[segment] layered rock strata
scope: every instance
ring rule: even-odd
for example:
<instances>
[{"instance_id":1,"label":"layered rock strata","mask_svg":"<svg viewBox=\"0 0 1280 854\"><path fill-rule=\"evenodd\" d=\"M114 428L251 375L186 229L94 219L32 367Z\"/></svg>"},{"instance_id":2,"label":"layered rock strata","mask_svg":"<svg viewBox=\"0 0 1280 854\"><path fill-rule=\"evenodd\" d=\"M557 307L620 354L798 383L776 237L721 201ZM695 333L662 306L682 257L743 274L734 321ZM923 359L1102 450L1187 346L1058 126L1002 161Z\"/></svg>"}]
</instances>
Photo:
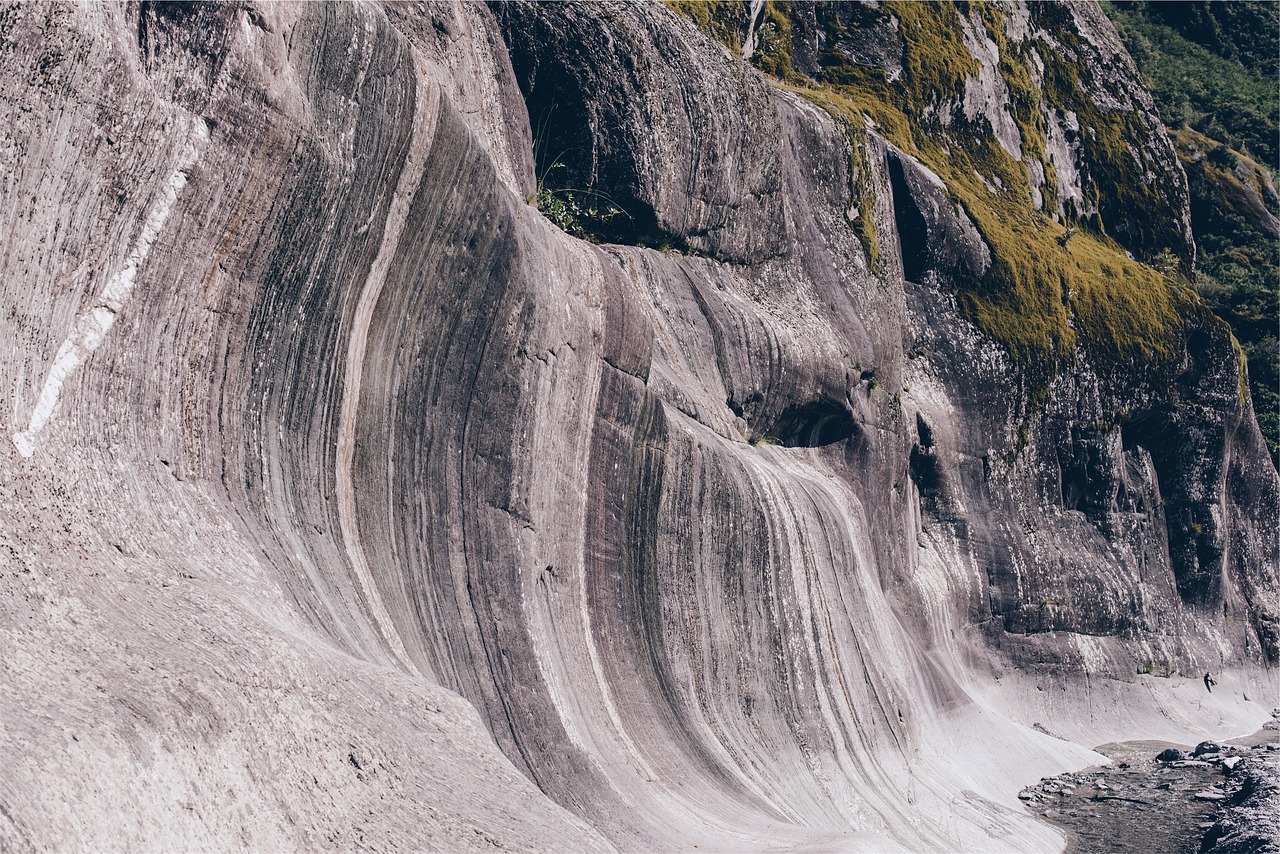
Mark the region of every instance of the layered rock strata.
<instances>
[{"instance_id":1,"label":"layered rock strata","mask_svg":"<svg viewBox=\"0 0 1280 854\"><path fill-rule=\"evenodd\" d=\"M4 249L0 259L0 394L11 440L0 449L0 629L4 636L0 843L5 847L483 848L1049 850L1061 839L1018 807L1019 785L1096 759L1087 746L1121 737L1254 728L1276 690L1276 479L1241 388L1228 332L1188 314L1176 371L1156 377L1137 364L1117 378L1080 351L1036 399L1024 368L956 308L955 277L983 274L992 250L929 169L873 131L852 151L848 131L805 97L775 86L663 5L171 4L126 6L12 5L0 12ZM554 109L565 174L619 204L615 243L592 244L559 231L531 204L546 187L534 154L541 117ZM851 220L873 218L882 242L875 260ZM1118 50L1103 18L1091 16L1098 50ZM1186 209L1155 210L1179 234ZM850 210L857 183L872 188L863 211Z\"/></svg>"}]
</instances>

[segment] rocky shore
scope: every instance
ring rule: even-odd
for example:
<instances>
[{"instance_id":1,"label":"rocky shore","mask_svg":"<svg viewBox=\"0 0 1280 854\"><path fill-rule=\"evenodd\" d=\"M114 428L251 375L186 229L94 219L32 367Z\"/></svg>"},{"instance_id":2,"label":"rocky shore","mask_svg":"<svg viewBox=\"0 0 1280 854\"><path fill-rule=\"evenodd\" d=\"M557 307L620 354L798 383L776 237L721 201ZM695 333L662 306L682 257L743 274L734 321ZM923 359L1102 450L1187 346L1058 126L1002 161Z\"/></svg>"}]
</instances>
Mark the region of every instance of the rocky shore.
<instances>
[{"instance_id":1,"label":"rocky shore","mask_svg":"<svg viewBox=\"0 0 1280 854\"><path fill-rule=\"evenodd\" d=\"M1174 854L1236 854L1280 851L1280 728L1275 719L1254 735L1225 742L1203 741L1193 748L1156 741L1134 741L1102 745L1097 749L1112 760L1111 764L1045 778L1018 795L1027 808L1068 832L1068 854L1159 851Z\"/></svg>"}]
</instances>

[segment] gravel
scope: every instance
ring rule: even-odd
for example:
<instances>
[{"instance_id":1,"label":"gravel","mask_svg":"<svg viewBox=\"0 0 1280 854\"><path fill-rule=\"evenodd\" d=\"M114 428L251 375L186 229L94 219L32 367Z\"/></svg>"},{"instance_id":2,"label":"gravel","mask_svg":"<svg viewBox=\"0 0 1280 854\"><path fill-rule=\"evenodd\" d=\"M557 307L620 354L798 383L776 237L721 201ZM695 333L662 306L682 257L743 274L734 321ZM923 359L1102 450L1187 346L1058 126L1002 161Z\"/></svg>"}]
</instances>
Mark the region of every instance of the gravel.
<instances>
[{"instance_id":1,"label":"gravel","mask_svg":"<svg viewBox=\"0 0 1280 854\"><path fill-rule=\"evenodd\" d=\"M1155 741L1135 741L1103 745L1097 749L1113 760L1111 764L1046 778L1022 791L1019 796L1026 808L1068 832L1068 854L1163 852L1170 854L1242 854L1246 852L1280 852L1280 749L1275 720L1257 734L1229 743L1203 742L1192 751ZM1190 752L1198 759L1181 759Z\"/></svg>"}]
</instances>

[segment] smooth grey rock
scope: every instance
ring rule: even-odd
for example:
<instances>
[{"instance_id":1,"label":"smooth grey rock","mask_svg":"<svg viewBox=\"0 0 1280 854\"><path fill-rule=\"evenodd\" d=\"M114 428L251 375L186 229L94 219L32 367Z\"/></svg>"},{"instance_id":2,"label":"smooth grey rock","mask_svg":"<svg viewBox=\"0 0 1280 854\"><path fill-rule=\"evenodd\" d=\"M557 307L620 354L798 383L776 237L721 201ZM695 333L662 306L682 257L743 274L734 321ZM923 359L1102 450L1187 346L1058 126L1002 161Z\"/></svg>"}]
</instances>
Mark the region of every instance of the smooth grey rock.
<instances>
[{"instance_id":1,"label":"smooth grey rock","mask_svg":"<svg viewBox=\"0 0 1280 854\"><path fill-rule=\"evenodd\" d=\"M863 154L885 263L874 271L846 216L852 165L846 133L804 98L776 89L661 5L133 5L11 4L0 12L3 251L0 264L0 393L9 438L0 448L0 751L10 759L0 792L0 848L748 850L811 846L855 850L1054 849L1060 837L1010 811L1019 784L1091 761L1086 745L1158 722L1180 688L1135 680L1135 663L1157 657L1168 671L1254 674L1275 650L1275 478L1239 389L1229 335L1194 317L1176 376L1105 376L1081 353L1036 412L1027 411L1026 375L959 315L946 283L991 263L972 222L872 133ZM626 195L675 246L591 245L557 230L534 208L536 109L544 90L581 99L584 175ZM1255 713L1222 700L1186 726L1234 725ZM913 208L927 224L915 241L896 227ZM1143 115L1143 146L1159 147L1158 119ZM1176 220L1178 176L1159 174ZM1141 90L1118 59L1115 85ZM1200 534L1179 526L1203 510ZM1037 719L1063 740L1022 725Z\"/></svg>"}]
</instances>

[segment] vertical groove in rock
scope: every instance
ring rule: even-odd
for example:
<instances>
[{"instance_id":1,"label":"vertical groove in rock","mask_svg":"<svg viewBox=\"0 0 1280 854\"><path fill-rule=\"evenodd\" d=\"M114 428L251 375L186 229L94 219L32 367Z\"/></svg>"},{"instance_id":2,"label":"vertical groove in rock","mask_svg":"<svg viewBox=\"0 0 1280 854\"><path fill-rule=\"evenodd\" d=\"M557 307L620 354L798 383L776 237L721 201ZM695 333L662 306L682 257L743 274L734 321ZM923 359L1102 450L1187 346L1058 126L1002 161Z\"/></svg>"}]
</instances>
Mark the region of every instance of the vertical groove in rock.
<instances>
[{"instance_id":1,"label":"vertical groove in rock","mask_svg":"<svg viewBox=\"0 0 1280 854\"><path fill-rule=\"evenodd\" d=\"M410 205L423 178L424 162L431 145L439 106L437 90L425 80L421 71L415 68L413 72L414 111L409 150L390 203L382 233L382 242L364 283L353 316L347 351L337 436L335 486L340 527L349 562L356 574L365 603L388 650L400 665L410 669L414 668L375 582L363 547L356 517L357 498L351 470L355 451L355 423L361 400L361 388L368 344L369 327L393 257L401 240Z\"/></svg>"}]
</instances>

